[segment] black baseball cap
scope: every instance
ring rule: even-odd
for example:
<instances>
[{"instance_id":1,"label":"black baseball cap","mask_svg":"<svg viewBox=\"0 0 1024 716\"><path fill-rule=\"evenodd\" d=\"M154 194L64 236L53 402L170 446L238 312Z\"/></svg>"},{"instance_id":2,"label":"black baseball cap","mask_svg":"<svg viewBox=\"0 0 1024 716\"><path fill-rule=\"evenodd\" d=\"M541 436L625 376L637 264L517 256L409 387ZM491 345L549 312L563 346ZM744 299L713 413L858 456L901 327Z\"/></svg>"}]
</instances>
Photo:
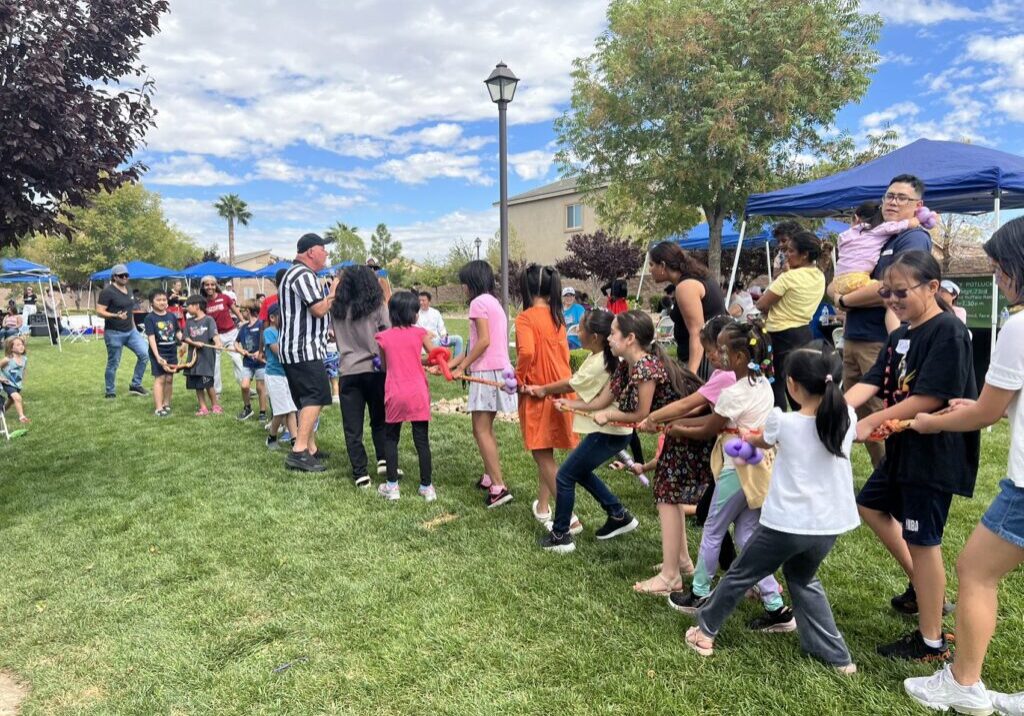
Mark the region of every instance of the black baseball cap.
<instances>
[{"instance_id":1,"label":"black baseball cap","mask_svg":"<svg viewBox=\"0 0 1024 716\"><path fill-rule=\"evenodd\" d=\"M314 233L306 233L297 241L297 253L301 254L306 252L313 247L318 245L323 246L334 242L334 239L326 239Z\"/></svg>"}]
</instances>

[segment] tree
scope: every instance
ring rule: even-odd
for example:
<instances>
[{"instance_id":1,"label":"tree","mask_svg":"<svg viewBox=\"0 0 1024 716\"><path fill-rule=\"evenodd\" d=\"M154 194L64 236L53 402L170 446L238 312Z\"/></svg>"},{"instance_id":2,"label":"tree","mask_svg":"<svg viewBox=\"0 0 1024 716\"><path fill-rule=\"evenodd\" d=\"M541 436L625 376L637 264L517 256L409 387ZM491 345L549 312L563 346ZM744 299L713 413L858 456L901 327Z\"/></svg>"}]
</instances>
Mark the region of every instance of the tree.
<instances>
[{"instance_id":1,"label":"tree","mask_svg":"<svg viewBox=\"0 0 1024 716\"><path fill-rule=\"evenodd\" d=\"M204 250L198 262L196 263L201 263L212 262L221 263L222 260L219 254L219 249L216 244L212 244Z\"/></svg>"},{"instance_id":2,"label":"tree","mask_svg":"<svg viewBox=\"0 0 1024 716\"><path fill-rule=\"evenodd\" d=\"M214 207L222 218L226 219L228 223L228 263L233 266L235 262L235 222L246 227L253 216L248 209L247 203L235 194L229 194L221 197Z\"/></svg>"},{"instance_id":3,"label":"tree","mask_svg":"<svg viewBox=\"0 0 1024 716\"><path fill-rule=\"evenodd\" d=\"M497 274L500 270L501 261L500 240L500 230L497 230L488 242L483 260L487 261ZM509 237L509 250L510 272L512 262L519 261L526 265L526 251L524 243L520 240L515 229L511 227ZM475 246L471 257L476 258Z\"/></svg>"},{"instance_id":4,"label":"tree","mask_svg":"<svg viewBox=\"0 0 1024 716\"><path fill-rule=\"evenodd\" d=\"M124 78L143 78L146 68L137 61L142 40L158 32L158 19L168 8L167 0L120 0L116 2L69 2L65 0L21 0L0 3L0 124L3 128L0 159L0 246L16 245L35 232L71 237L75 231L63 213L66 207L82 206L97 190L112 190L128 180L137 180L145 166L129 160L155 118L150 99L154 84L147 78L134 88L118 90Z\"/></svg>"},{"instance_id":5,"label":"tree","mask_svg":"<svg viewBox=\"0 0 1024 716\"><path fill-rule=\"evenodd\" d=\"M629 240L609 236L601 229L592 234L574 234L565 242L569 255L557 262L556 267L563 276L583 280L595 279L604 283L623 276L631 276L639 272L644 260L644 252L642 248Z\"/></svg>"},{"instance_id":6,"label":"tree","mask_svg":"<svg viewBox=\"0 0 1024 716\"><path fill-rule=\"evenodd\" d=\"M774 167L791 164L790 158L820 145L819 129L832 123L839 109L864 95L879 54L874 50L881 22L877 15L861 15L857 0L611 0L607 29L597 40L594 53L574 62L571 110L556 121L560 150L557 157L562 175L577 178L579 189L593 202L606 227L636 226L644 239L656 239L687 229L695 223L691 207L700 207L710 226L709 265L715 275L720 273L722 223L726 217L740 213L749 193L769 187Z\"/></svg>"},{"instance_id":7,"label":"tree","mask_svg":"<svg viewBox=\"0 0 1024 716\"><path fill-rule=\"evenodd\" d=\"M24 243L24 253L32 259L49 266L65 282L80 286L88 283L90 274L129 260L138 260L175 268L195 263L203 252L190 237L168 223L162 211L160 196L137 184L126 184L111 192L102 191L88 198L88 207L75 211L71 217L76 230L70 240L54 235L36 235Z\"/></svg>"},{"instance_id":8,"label":"tree","mask_svg":"<svg viewBox=\"0 0 1024 716\"><path fill-rule=\"evenodd\" d=\"M979 244L986 235L987 220L955 214L945 214L940 216L939 224L931 232L935 252L939 254L943 275L951 270L952 261L958 254L962 254L967 246L973 244Z\"/></svg>"},{"instance_id":9,"label":"tree","mask_svg":"<svg viewBox=\"0 0 1024 716\"><path fill-rule=\"evenodd\" d=\"M377 260L382 267L387 267L400 257L402 252L402 244L394 239L384 223L379 223L371 236L370 254Z\"/></svg>"},{"instance_id":10,"label":"tree","mask_svg":"<svg viewBox=\"0 0 1024 716\"><path fill-rule=\"evenodd\" d=\"M366 248L362 238L357 233L357 227L348 225L342 222L336 222L335 225L326 230L324 234L325 238L333 239L335 243L330 245L329 260L332 265L348 260L358 264L366 260Z\"/></svg>"}]
</instances>

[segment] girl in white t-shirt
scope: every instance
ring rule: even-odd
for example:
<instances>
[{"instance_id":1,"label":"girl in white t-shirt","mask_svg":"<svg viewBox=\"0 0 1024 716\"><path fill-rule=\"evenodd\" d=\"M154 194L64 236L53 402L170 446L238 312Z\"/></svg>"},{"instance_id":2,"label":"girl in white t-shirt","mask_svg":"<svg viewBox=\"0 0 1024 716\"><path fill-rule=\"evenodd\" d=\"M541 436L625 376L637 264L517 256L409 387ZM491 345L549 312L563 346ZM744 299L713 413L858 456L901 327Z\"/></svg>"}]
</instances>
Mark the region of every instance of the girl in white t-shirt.
<instances>
[{"instance_id":1,"label":"girl in white t-shirt","mask_svg":"<svg viewBox=\"0 0 1024 716\"><path fill-rule=\"evenodd\" d=\"M903 686L911 697L931 708L968 713L991 713L993 708L1000 714L1024 714L1024 692L1010 695L986 690L981 678L982 665L996 626L999 582L1024 562L1024 402L1020 397L1024 386L1024 314L1016 313L1001 330L980 397L975 401L963 399L950 401L950 412L943 414L918 413L909 427L920 433L971 432L1009 417L1010 439L1007 476L1000 484L1000 491L967 542L957 562L959 585L956 614L956 651L953 666L946 665L933 676L906 679ZM1024 305L1024 216L1005 224L983 247L992 262L1000 289L1012 306Z\"/></svg>"},{"instance_id":2,"label":"girl in white t-shirt","mask_svg":"<svg viewBox=\"0 0 1024 716\"><path fill-rule=\"evenodd\" d=\"M859 524L849 455L855 435L855 412L847 406L838 382L842 371L842 362L829 346L824 351L808 347L790 353L786 366L786 388L801 407L799 412L784 413L778 408L773 409L760 436L744 431L744 438L762 448L776 448L771 481L760 515L760 524L706 604L697 613L698 625L687 630L686 643L705 657L712 653L714 637L750 587L781 567L790 589L801 645L805 651L849 675L856 671L845 643L836 626L826 595L816 573L841 533L855 529Z\"/></svg>"}]
</instances>

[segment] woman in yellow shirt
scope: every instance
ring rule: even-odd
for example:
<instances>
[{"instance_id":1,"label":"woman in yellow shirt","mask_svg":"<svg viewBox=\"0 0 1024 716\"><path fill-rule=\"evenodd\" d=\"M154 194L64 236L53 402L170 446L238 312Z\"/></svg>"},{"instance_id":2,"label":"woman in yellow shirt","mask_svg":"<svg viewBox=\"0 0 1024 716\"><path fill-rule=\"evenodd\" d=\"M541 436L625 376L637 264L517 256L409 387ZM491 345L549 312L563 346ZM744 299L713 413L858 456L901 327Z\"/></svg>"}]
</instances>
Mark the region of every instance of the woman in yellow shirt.
<instances>
[{"instance_id":1,"label":"woman in yellow shirt","mask_svg":"<svg viewBox=\"0 0 1024 716\"><path fill-rule=\"evenodd\" d=\"M772 283L757 302L756 307L767 316L765 326L772 343L775 378L773 385L775 406L785 410L787 403L795 410L800 407L787 394L785 376L785 361L789 353L809 343L812 339L810 324L824 295L825 277L817 265L821 252L821 241L810 231L800 231L791 236L785 251L788 269Z\"/></svg>"}]
</instances>

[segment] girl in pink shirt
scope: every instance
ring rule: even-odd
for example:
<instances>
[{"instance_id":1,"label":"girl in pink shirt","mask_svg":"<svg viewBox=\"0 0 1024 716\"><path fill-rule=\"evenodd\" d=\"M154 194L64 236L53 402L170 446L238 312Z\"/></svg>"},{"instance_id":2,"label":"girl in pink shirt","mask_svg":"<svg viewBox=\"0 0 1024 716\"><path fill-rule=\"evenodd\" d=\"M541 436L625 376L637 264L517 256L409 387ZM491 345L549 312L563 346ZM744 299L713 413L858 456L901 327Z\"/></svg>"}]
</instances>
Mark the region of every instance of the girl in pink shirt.
<instances>
[{"instance_id":1,"label":"girl in pink shirt","mask_svg":"<svg viewBox=\"0 0 1024 716\"><path fill-rule=\"evenodd\" d=\"M507 318L498 300L494 297L495 283L493 271L487 261L475 260L460 268L459 279L469 300L470 342L467 354L452 359L449 365L456 379L469 372L475 376L501 382L505 368L510 368ZM489 509L511 502L512 497L503 480L493 425L496 412L515 413L518 409L517 396L494 387L471 383L469 388L468 409L472 417L473 433L483 461L485 472L476 486L487 491L485 503Z\"/></svg>"},{"instance_id":2,"label":"girl in pink shirt","mask_svg":"<svg viewBox=\"0 0 1024 716\"><path fill-rule=\"evenodd\" d=\"M387 481L379 486L378 493L387 500L399 500L398 448L402 423L411 422L413 440L419 460L420 480L419 494L429 503L437 498L432 482L432 459L429 442L430 396L421 356L424 349L428 351L434 347L427 331L415 325L419 309L418 295L409 291L400 291L393 294L388 304L392 328L376 333L375 338L381 349L382 368L385 372L385 454Z\"/></svg>"}]
</instances>

